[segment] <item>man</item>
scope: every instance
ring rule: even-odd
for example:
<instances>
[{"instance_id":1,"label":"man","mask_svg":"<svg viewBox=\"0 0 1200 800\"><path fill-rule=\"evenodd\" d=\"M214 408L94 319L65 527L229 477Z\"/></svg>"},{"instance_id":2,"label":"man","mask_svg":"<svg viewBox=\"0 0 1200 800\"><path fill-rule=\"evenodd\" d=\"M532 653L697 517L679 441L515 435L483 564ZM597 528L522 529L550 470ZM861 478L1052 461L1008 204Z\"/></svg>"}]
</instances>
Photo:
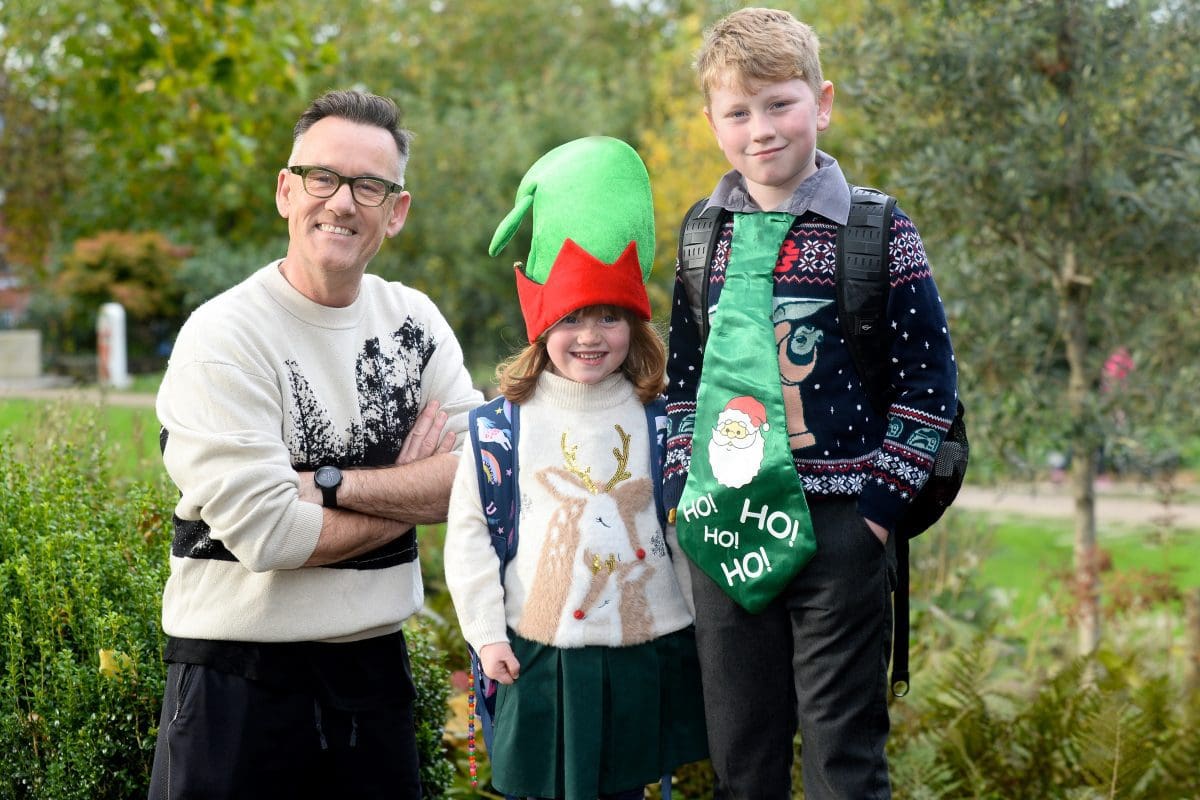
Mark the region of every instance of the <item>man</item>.
<instances>
[{"instance_id":1,"label":"man","mask_svg":"<svg viewBox=\"0 0 1200 800\"><path fill-rule=\"evenodd\" d=\"M287 255L196 310L181 330L157 398L165 466L180 492L163 613L168 671L150 797L421 797L412 705L415 693L401 625L423 602L414 525L444 520L466 413L482 401L463 365L462 351L447 323L426 295L365 273L369 261L404 225L411 199L402 186L410 141L391 100L359 92L335 91L316 99L295 125L292 155L277 179L276 205L290 228Z\"/></svg>"}]
</instances>

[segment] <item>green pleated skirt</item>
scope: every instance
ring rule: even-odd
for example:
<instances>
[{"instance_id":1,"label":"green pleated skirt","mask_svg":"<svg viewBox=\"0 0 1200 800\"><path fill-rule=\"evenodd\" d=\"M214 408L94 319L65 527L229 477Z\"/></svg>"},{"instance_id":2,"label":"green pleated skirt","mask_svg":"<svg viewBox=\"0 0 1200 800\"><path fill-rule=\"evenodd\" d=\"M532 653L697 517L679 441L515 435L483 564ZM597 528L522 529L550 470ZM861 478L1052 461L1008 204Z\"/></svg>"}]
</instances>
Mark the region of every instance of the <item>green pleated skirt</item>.
<instances>
[{"instance_id":1,"label":"green pleated skirt","mask_svg":"<svg viewBox=\"0 0 1200 800\"><path fill-rule=\"evenodd\" d=\"M599 646L563 649L527 641L510 632L514 652L521 665L520 677L513 685L499 687L496 704L492 761L492 786L509 796L593 800L600 794L616 793L653 783L680 765L708 758L699 673L693 631L689 628L641 645L614 648Z\"/></svg>"}]
</instances>

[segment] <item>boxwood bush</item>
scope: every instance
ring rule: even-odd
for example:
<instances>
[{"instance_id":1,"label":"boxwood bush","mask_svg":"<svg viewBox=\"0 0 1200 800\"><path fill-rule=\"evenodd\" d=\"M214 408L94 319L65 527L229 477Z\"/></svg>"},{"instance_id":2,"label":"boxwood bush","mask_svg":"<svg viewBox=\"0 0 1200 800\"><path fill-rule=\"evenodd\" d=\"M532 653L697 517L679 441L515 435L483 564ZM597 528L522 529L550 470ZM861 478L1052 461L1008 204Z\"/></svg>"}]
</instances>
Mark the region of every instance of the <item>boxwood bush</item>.
<instances>
[{"instance_id":1,"label":"boxwood bush","mask_svg":"<svg viewBox=\"0 0 1200 800\"><path fill-rule=\"evenodd\" d=\"M71 430L21 431L21 441L0 437L0 762L0 798L102 799L147 796L165 671L161 658L160 596L168 571L171 508L178 495L163 475L140 481L109 475L103 429L95 417L71 424ZM441 749L449 679L442 657L419 626L407 630L418 692L419 736L427 798L443 797L452 771Z\"/></svg>"},{"instance_id":2,"label":"boxwood bush","mask_svg":"<svg viewBox=\"0 0 1200 800\"><path fill-rule=\"evenodd\" d=\"M50 435L39 452L30 446L19 455L10 441L0 442L0 616L3 620L0 662L0 790L7 797L124 798L146 792L164 673L160 655L159 598L166 575L170 497L165 486L130 486L118 494L105 472L102 448L77 444Z\"/></svg>"}]
</instances>

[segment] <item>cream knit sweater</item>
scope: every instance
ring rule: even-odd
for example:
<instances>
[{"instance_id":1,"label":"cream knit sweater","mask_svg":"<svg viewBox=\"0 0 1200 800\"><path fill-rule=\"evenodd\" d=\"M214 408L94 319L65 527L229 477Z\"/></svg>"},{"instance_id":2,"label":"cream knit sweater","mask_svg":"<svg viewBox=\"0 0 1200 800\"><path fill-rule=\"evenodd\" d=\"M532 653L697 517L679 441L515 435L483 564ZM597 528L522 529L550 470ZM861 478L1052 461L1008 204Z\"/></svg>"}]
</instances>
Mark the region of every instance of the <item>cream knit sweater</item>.
<instances>
[{"instance_id":1,"label":"cream knit sweater","mask_svg":"<svg viewBox=\"0 0 1200 800\"><path fill-rule=\"evenodd\" d=\"M688 626L691 620L655 509L649 459L651 455L644 410L630 383L618 373L592 386L544 372L532 399L522 406L518 456L520 502L518 549L501 586L498 562L481 505L476 474L477 453L464 453L457 470L449 514L444 561L447 582L466 640L477 650L486 644L507 641L507 627L530 640L565 648L589 645L621 646L642 643Z\"/></svg>"},{"instance_id":2,"label":"cream knit sweater","mask_svg":"<svg viewBox=\"0 0 1200 800\"><path fill-rule=\"evenodd\" d=\"M170 637L267 642L360 639L392 632L423 603L423 590L418 561L369 556L331 567L302 568L314 548L322 528L322 506L299 500L297 473L328 462L350 467L391 465L418 412L434 398L451 417L446 427L463 437L468 411L482 400L464 367L461 350L447 322L423 293L365 274L357 300L346 308L330 308L311 302L287 283L275 262L196 310L179 333L157 400L158 418L167 436L163 462L180 491L168 582L163 597L163 628Z\"/></svg>"}]
</instances>

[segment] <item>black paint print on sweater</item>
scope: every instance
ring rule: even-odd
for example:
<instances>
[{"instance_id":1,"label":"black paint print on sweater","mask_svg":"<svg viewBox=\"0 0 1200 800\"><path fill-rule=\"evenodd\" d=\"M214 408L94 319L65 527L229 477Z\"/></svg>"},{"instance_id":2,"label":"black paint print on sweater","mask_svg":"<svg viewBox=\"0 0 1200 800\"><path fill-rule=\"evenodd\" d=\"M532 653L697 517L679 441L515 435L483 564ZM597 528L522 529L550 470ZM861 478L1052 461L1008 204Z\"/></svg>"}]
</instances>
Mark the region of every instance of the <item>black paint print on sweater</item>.
<instances>
[{"instance_id":1,"label":"black paint print on sweater","mask_svg":"<svg viewBox=\"0 0 1200 800\"><path fill-rule=\"evenodd\" d=\"M437 346L430 336L410 318L392 334L365 341L355 361L355 382L359 415L340 432L296 360L285 361L287 386L292 398L290 415L292 423L286 442L296 471L311 471L326 463L350 468L393 465L405 438L414 425L421 405L421 378ZM211 539L209 526L201 520L186 520L176 517L172 549L173 556L228 561L237 560L221 542ZM381 569L416 560L417 552L415 530L389 544L358 557L328 566L341 569Z\"/></svg>"},{"instance_id":2,"label":"black paint print on sweater","mask_svg":"<svg viewBox=\"0 0 1200 800\"><path fill-rule=\"evenodd\" d=\"M394 463L404 439L415 423L421 404L421 377L433 354L435 345L426 332L409 320L389 336L369 339L363 345L355 361L355 379L359 416L339 432L331 419L327 408L311 387L299 364L290 360L286 363L292 396L292 429L287 443L297 470L307 471L324 464L332 464L343 467L384 466Z\"/></svg>"}]
</instances>

